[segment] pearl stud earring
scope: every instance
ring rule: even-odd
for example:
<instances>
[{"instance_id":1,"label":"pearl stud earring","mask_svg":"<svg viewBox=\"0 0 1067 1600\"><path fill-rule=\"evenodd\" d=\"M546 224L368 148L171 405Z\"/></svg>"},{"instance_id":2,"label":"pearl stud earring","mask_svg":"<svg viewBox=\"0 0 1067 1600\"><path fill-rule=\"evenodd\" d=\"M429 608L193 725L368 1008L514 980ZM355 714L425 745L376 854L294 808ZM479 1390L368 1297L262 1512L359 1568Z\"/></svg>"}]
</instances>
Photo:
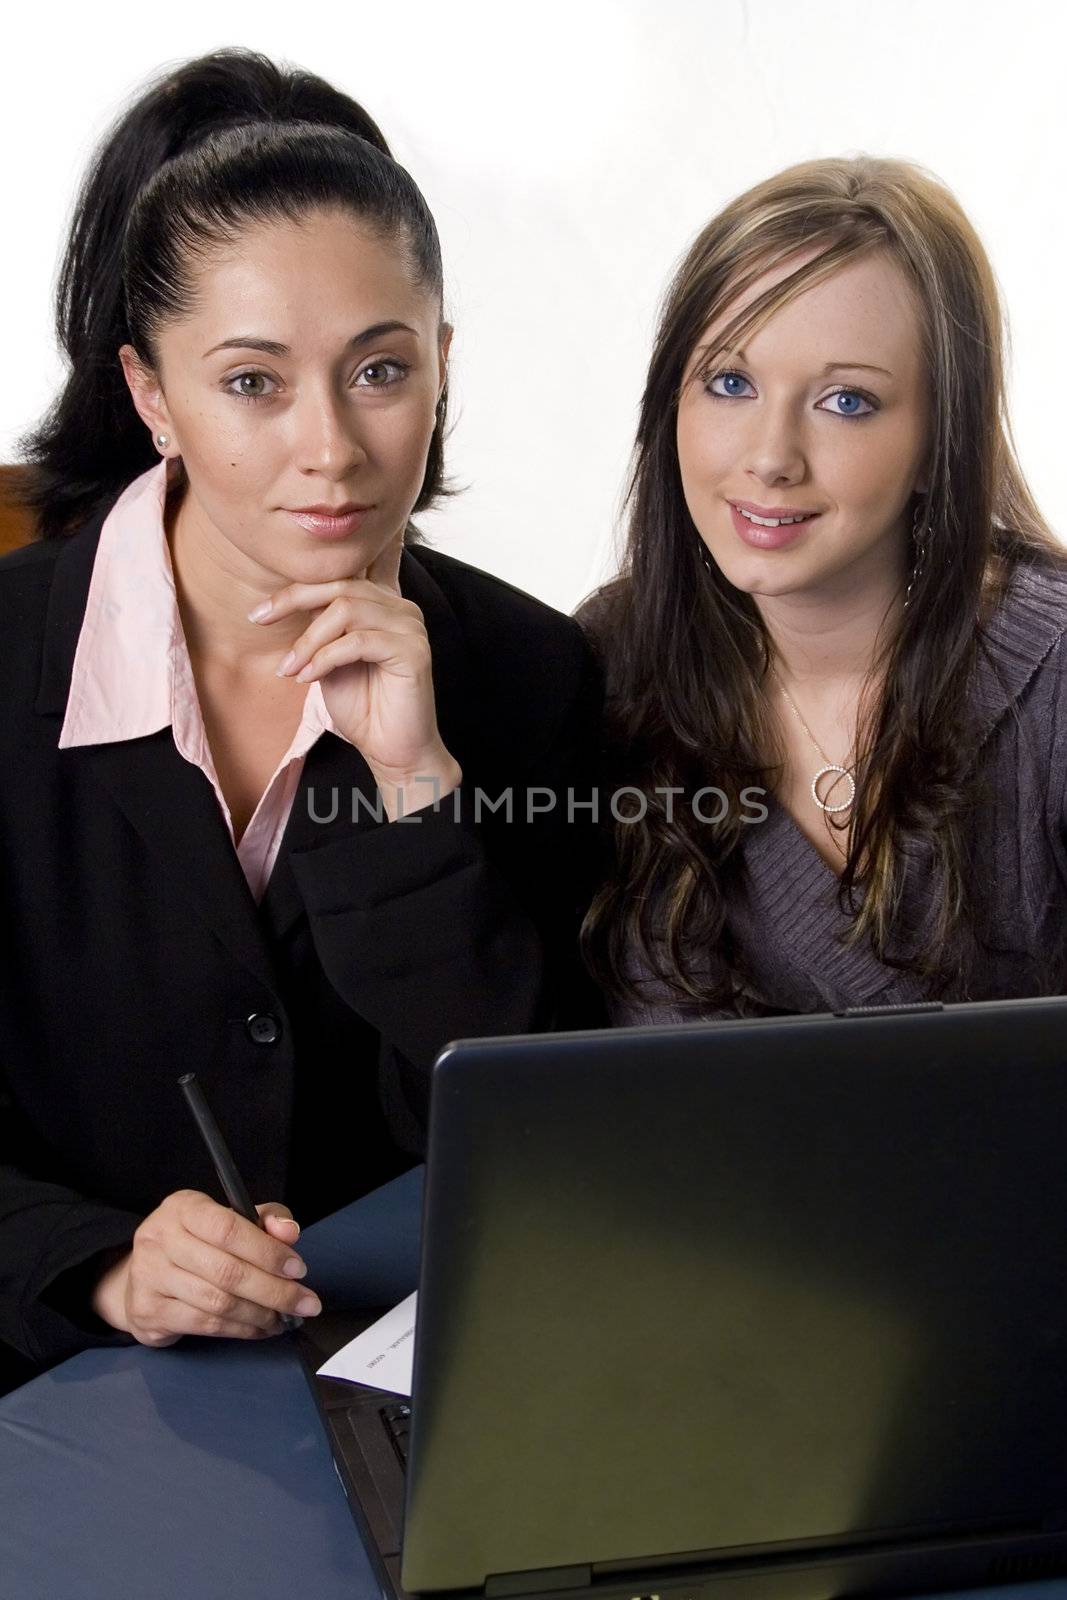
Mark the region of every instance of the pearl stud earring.
<instances>
[{"instance_id":1,"label":"pearl stud earring","mask_svg":"<svg viewBox=\"0 0 1067 1600\"><path fill-rule=\"evenodd\" d=\"M155 435L155 440L157 447L161 450L165 449L169 443L169 436L164 433L160 432Z\"/></svg>"}]
</instances>

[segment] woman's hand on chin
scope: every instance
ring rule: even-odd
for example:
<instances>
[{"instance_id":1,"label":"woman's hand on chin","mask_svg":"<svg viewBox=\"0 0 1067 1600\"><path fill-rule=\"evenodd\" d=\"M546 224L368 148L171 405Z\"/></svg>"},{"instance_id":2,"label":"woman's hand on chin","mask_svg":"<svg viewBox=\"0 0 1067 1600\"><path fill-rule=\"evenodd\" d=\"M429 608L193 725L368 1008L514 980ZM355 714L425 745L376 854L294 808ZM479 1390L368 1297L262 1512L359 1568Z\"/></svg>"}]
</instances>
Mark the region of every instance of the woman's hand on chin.
<instances>
[{"instance_id":1,"label":"woman's hand on chin","mask_svg":"<svg viewBox=\"0 0 1067 1600\"><path fill-rule=\"evenodd\" d=\"M430 646L420 608L399 593L398 573L404 538L401 533L372 563L364 576L316 584L290 583L250 614L252 620L267 625L298 612L313 613L310 623L278 666L278 674L302 682L320 681L326 706L337 729L363 755L378 786L389 820L412 812L451 792L461 783L462 771L443 743L437 725Z\"/></svg>"}]
</instances>

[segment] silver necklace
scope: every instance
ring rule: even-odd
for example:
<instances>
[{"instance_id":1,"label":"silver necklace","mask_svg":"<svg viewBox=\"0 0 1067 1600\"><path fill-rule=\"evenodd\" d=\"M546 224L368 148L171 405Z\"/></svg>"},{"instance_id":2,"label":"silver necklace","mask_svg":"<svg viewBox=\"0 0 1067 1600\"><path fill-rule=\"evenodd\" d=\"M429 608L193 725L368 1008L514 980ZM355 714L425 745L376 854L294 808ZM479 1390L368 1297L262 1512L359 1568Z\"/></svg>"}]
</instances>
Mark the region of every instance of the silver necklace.
<instances>
[{"instance_id":1,"label":"silver necklace","mask_svg":"<svg viewBox=\"0 0 1067 1600\"><path fill-rule=\"evenodd\" d=\"M825 764L815 774L811 783L811 791L814 802L824 813L833 814L848 810L854 803L856 792L856 783L852 770L841 765L831 762L812 732L772 663L770 669L781 689L783 695L810 741ZM843 778L849 786L848 798L838 804L829 804L820 797L819 785L822 780L832 775L832 781L826 791L830 795Z\"/></svg>"}]
</instances>

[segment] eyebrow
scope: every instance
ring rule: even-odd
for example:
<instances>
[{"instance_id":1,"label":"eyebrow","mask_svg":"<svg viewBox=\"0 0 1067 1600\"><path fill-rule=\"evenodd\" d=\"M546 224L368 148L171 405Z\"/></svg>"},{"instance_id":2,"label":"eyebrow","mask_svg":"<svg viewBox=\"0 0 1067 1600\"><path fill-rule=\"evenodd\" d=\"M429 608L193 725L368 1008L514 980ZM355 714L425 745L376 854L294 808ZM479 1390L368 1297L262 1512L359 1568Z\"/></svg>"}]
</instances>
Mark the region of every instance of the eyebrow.
<instances>
[{"instance_id":1,"label":"eyebrow","mask_svg":"<svg viewBox=\"0 0 1067 1600\"><path fill-rule=\"evenodd\" d=\"M873 364L851 361L844 362L828 362L823 369L823 375L827 375L834 371L841 370L863 370L877 372L891 378L892 374L889 370ZM742 348L735 352L736 357L741 360L747 360L746 353Z\"/></svg>"},{"instance_id":2,"label":"eyebrow","mask_svg":"<svg viewBox=\"0 0 1067 1600\"><path fill-rule=\"evenodd\" d=\"M887 369L869 363L853 362L834 362L826 364L823 370L824 375L836 370L866 370L880 373L891 378L893 374Z\"/></svg>"},{"instance_id":3,"label":"eyebrow","mask_svg":"<svg viewBox=\"0 0 1067 1600\"><path fill-rule=\"evenodd\" d=\"M256 350L280 358L291 354L290 347L280 342L254 336L240 335L220 342L203 353L203 359L218 351L227 349ZM372 325L353 336L347 343L346 350L354 351L379 338L392 333L401 332L409 333L418 338L417 330L409 325L397 320L387 320Z\"/></svg>"}]
</instances>

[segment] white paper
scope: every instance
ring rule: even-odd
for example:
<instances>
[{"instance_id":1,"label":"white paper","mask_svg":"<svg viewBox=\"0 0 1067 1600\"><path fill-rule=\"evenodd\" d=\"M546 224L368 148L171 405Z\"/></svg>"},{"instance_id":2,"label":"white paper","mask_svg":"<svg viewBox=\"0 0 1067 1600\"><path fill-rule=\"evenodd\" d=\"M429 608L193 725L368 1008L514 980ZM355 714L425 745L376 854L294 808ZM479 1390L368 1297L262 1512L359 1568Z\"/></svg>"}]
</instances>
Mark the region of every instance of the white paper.
<instances>
[{"instance_id":1,"label":"white paper","mask_svg":"<svg viewBox=\"0 0 1067 1600\"><path fill-rule=\"evenodd\" d=\"M370 1386L407 1397L411 1396L417 1294L413 1293L331 1357L318 1371L319 1375Z\"/></svg>"}]
</instances>

